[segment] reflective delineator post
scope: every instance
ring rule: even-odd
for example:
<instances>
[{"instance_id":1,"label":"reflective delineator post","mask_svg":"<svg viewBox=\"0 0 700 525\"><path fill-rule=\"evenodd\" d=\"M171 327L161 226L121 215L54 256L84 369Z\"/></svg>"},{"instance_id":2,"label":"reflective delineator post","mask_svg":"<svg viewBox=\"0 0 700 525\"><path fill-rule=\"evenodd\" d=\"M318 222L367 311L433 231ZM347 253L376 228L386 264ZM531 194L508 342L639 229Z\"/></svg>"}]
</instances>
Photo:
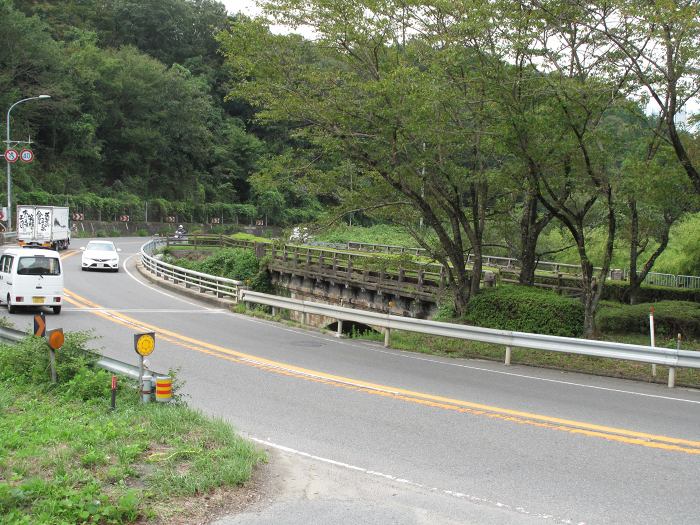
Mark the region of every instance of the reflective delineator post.
<instances>
[{"instance_id":1,"label":"reflective delineator post","mask_svg":"<svg viewBox=\"0 0 700 525\"><path fill-rule=\"evenodd\" d=\"M343 322L341 319L338 319L337 324L337 330L336 337L340 338L341 336L342 338Z\"/></svg>"},{"instance_id":2,"label":"reflective delineator post","mask_svg":"<svg viewBox=\"0 0 700 525\"><path fill-rule=\"evenodd\" d=\"M151 400L152 391L153 389L152 384L153 377L150 375L143 375L141 385L142 403L149 403Z\"/></svg>"},{"instance_id":3,"label":"reflective delineator post","mask_svg":"<svg viewBox=\"0 0 700 525\"><path fill-rule=\"evenodd\" d=\"M650 318L650 328L651 348L655 347L655 337L654 314L654 306L651 306L650 309L649 320ZM656 377L657 373L656 364L652 364L652 377Z\"/></svg>"},{"instance_id":4,"label":"reflective delineator post","mask_svg":"<svg viewBox=\"0 0 700 525\"><path fill-rule=\"evenodd\" d=\"M157 402L170 402L172 399L172 378L167 376L157 376L156 379L155 396Z\"/></svg>"},{"instance_id":5,"label":"reflective delineator post","mask_svg":"<svg viewBox=\"0 0 700 525\"><path fill-rule=\"evenodd\" d=\"M390 345L390 339L391 329L387 327L386 329L385 327L384 338L384 347L388 348Z\"/></svg>"},{"instance_id":6,"label":"reflective delineator post","mask_svg":"<svg viewBox=\"0 0 700 525\"><path fill-rule=\"evenodd\" d=\"M117 383L117 379L116 375L112 375L111 382L111 409L114 410L116 405L116 399Z\"/></svg>"},{"instance_id":7,"label":"reflective delineator post","mask_svg":"<svg viewBox=\"0 0 700 525\"><path fill-rule=\"evenodd\" d=\"M505 355L505 364L506 366L510 366L511 362L511 357L512 351L510 346L506 346Z\"/></svg>"}]
</instances>

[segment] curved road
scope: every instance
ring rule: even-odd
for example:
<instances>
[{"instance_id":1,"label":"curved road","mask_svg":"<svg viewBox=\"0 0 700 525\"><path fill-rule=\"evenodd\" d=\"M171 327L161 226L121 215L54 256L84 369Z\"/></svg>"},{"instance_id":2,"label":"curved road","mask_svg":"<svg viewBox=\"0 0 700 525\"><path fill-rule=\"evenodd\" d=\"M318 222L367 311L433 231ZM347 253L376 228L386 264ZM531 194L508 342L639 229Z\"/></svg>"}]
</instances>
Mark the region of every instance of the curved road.
<instances>
[{"instance_id":1,"label":"curved road","mask_svg":"<svg viewBox=\"0 0 700 525\"><path fill-rule=\"evenodd\" d=\"M302 461L315 473L304 484L302 501L272 503L258 513L233 517L220 523L652 523L687 524L700 522L700 391L634 382L471 360L455 360L384 349L380 345L345 340L237 315L155 287L144 280L135 268L136 254L145 239L115 239L123 251L120 273L80 272L80 251L64 252L66 303L60 316L47 315L48 329L61 326L66 330L92 330L101 338L95 343L105 355L136 363L132 334L155 329L158 342L150 360L154 370L179 369L192 405L230 422L244 434L267 447L281 450L286 462ZM30 313L10 317L18 329L31 325ZM313 496L324 487L336 487L327 498ZM76 240L74 249L87 241Z\"/></svg>"}]
</instances>

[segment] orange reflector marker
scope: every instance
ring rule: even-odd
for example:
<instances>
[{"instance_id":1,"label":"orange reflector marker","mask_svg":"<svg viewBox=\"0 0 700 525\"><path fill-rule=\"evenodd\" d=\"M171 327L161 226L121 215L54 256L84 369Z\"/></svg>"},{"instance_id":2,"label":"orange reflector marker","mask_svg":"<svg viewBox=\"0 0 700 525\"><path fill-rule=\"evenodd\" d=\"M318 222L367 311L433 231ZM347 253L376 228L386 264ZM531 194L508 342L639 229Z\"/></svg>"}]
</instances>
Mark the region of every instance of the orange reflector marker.
<instances>
[{"instance_id":1,"label":"orange reflector marker","mask_svg":"<svg viewBox=\"0 0 700 525\"><path fill-rule=\"evenodd\" d=\"M64 343L64 337L63 330L59 328L59 329L52 330L47 333L47 340L49 345L51 349L56 350L60 349Z\"/></svg>"},{"instance_id":2,"label":"orange reflector marker","mask_svg":"<svg viewBox=\"0 0 700 525\"><path fill-rule=\"evenodd\" d=\"M161 402L167 402L171 401L172 397L172 378L168 377L158 376L156 379L156 401Z\"/></svg>"}]
</instances>

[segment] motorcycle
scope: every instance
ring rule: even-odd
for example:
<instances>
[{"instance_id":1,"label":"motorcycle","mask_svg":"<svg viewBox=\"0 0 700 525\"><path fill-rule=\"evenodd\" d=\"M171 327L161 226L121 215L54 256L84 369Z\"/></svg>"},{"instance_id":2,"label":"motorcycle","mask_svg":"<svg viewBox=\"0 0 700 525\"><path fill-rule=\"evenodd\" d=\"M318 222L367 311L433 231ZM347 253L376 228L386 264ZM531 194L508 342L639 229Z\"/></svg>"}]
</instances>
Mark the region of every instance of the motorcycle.
<instances>
[{"instance_id":1,"label":"motorcycle","mask_svg":"<svg viewBox=\"0 0 700 525\"><path fill-rule=\"evenodd\" d=\"M174 239L178 240L182 240L186 238L186 230L181 226L175 230L174 236L173 234Z\"/></svg>"}]
</instances>

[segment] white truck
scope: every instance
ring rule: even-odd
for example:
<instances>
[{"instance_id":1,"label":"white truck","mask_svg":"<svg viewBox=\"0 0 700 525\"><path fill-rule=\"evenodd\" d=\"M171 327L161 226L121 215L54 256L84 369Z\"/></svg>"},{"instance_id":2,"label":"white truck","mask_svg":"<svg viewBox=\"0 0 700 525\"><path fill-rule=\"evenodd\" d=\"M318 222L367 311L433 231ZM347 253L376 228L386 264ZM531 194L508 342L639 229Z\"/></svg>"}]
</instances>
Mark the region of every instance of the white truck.
<instances>
[{"instance_id":1,"label":"white truck","mask_svg":"<svg viewBox=\"0 0 700 525\"><path fill-rule=\"evenodd\" d=\"M69 207L25 205L18 205L16 218L17 224L17 238L19 246L51 248L55 250L66 249L70 243Z\"/></svg>"}]
</instances>

